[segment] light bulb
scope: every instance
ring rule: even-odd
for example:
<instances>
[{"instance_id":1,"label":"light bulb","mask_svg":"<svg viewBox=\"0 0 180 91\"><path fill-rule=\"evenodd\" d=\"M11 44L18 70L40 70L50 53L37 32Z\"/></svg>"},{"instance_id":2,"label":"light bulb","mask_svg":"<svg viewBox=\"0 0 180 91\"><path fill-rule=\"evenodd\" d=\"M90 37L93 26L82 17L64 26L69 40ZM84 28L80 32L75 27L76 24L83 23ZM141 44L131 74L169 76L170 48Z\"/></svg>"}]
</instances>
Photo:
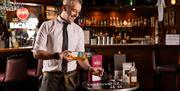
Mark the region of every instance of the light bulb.
<instances>
[{"instance_id":1,"label":"light bulb","mask_svg":"<svg viewBox=\"0 0 180 91\"><path fill-rule=\"evenodd\" d=\"M176 0L171 0L171 4L174 5L176 4Z\"/></svg>"}]
</instances>

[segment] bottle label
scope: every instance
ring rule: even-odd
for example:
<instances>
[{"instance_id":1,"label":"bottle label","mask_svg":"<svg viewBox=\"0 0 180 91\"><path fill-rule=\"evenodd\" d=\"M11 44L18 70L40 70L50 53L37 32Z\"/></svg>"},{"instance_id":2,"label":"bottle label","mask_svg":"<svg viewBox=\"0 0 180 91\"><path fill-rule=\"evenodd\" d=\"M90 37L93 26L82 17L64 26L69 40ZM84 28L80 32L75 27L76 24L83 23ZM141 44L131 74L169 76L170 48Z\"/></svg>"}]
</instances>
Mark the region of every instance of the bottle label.
<instances>
[{"instance_id":1,"label":"bottle label","mask_svg":"<svg viewBox=\"0 0 180 91\"><path fill-rule=\"evenodd\" d=\"M112 40L114 40L112 36L111 38L110 43L112 46L114 43L114 41Z\"/></svg>"},{"instance_id":2,"label":"bottle label","mask_svg":"<svg viewBox=\"0 0 180 91\"><path fill-rule=\"evenodd\" d=\"M109 37L106 37L106 41L107 39L106 44L109 45Z\"/></svg>"},{"instance_id":3,"label":"bottle label","mask_svg":"<svg viewBox=\"0 0 180 91\"><path fill-rule=\"evenodd\" d=\"M91 64L93 68L98 69L98 68L102 68L102 55L93 55L92 58ZM90 76L89 80L90 78L90 82L94 83L98 83L101 82L101 77L90 74L89 78Z\"/></svg>"},{"instance_id":4,"label":"bottle label","mask_svg":"<svg viewBox=\"0 0 180 91\"><path fill-rule=\"evenodd\" d=\"M135 76L131 76L131 82L137 82L137 77Z\"/></svg>"},{"instance_id":5,"label":"bottle label","mask_svg":"<svg viewBox=\"0 0 180 91\"><path fill-rule=\"evenodd\" d=\"M135 67L135 63L134 66L132 62L126 63L128 62L124 63L123 64L123 81L126 82L130 83L131 82L137 82L137 69Z\"/></svg>"},{"instance_id":6,"label":"bottle label","mask_svg":"<svg viewBox=\"0 0 180 91\"><path fill-rule=\"evenodd\" d=\"M91 45L96 45L97 43L97 39L96 38L92 38L91 41Z\"/></svg>"}]
</instances>

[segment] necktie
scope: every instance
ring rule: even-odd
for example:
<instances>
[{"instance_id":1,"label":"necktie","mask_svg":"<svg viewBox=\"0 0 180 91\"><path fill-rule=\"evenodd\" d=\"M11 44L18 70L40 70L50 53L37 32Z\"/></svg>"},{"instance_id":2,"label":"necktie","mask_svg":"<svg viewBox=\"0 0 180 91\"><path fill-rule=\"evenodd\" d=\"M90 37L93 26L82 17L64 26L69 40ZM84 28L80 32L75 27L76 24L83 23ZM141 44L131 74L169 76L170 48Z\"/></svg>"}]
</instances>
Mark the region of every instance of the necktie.
<instances>
[{"instance_id":1,"label":"necktie","mask_svg":"<svg viewBox=\"0 0 180 91\"><path fill-rule=\"evenodd\" d=\"M68 38L67 27L68 23L64 22L63 23L63 37L62 50L63 51L68 49ZM62 62L62 72L67 72L67 60L63 59Z\"/></svg>"}]
</instances>

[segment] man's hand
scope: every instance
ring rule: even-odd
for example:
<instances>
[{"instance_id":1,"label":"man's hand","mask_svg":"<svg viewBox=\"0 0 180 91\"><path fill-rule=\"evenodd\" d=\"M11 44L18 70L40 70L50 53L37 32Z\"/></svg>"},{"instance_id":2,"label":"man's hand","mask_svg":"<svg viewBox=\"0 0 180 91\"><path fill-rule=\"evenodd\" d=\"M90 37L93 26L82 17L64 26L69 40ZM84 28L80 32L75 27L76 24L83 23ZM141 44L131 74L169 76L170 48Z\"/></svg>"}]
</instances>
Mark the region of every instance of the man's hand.
<instances>
[{"instance_id":1,"label":"man's hand","mask_svg":"<svg viewBox=\"0 0 180 91\"><path fill-rule=\"evenodd\" d=\"M60 53L59 52L60 59L72 60L73 59L71 55L68 55L72 52L70 51L66 50L64 51Z\"/></svg>"},{"instance_id":2,"label":"man's hand","mask_svg":"<svg viewBox=\"0 0 180 91\"><path fill-rule=\"evenodd\" d=\"M63 58L69 61L75 60L78 61L83 61L87 60L87 56L84 54L83 53L79 55L79 54L76 55L76 53L74 56L73 52L67 50L65 51L64 51L59 54L61 59L62 58ZM80 52L76 52L78 53Z\"/></svg>"}]
</instances>

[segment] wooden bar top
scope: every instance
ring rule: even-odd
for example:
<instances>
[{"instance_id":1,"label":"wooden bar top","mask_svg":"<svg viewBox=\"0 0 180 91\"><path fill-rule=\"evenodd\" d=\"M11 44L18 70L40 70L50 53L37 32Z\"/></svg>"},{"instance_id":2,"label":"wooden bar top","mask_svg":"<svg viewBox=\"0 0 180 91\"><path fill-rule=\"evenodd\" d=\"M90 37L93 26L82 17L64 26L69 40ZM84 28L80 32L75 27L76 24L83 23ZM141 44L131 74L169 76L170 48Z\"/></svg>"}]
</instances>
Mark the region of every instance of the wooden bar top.
<instances>
[{"instance_id":1,"label":"wooden bar top","mask_svg":"<svg viewBox=\"0 0 180 91\"><path fill-rule=\"evenodd\" d=\"M21 47L19 48L0 48L0 53L9 53L18 52L22 52L31 51L32 49L32 47Z\"/></svg>"}]
</instances>

